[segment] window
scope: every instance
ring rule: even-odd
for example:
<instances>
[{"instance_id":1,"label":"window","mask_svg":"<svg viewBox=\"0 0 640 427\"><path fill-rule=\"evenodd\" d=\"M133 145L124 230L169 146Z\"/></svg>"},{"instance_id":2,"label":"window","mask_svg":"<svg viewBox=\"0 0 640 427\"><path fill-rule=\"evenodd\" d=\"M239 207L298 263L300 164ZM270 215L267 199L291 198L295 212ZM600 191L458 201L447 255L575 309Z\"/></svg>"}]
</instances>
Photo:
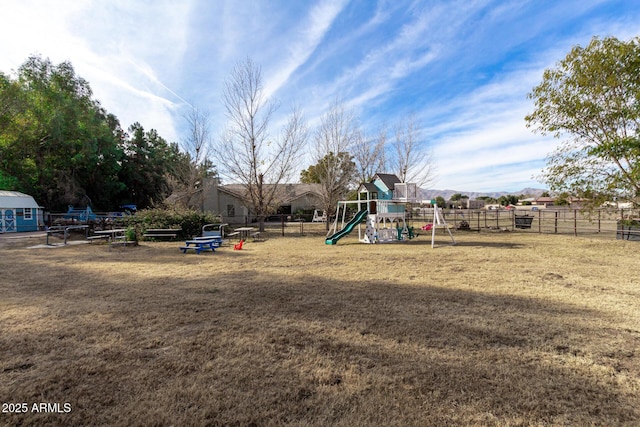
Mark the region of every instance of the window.
<instances>
[{"instance_id":1,"label":"window","mask_svg":"<svg viewBox=\"0 0 640 427\"><path fill-rule=\"evenodd\" d=\"M228 204L227 207L227 216L229 216L231 217L235 216L235 206L232 204Z\"/></svg>"},{"instance_id":2,"label":"window","mask_svg":"<svg viewBox=\"0 0 640 427\"><path fill-rule=\"evenodd\" d=\"M24 208L24 220L32 220L32 208Z\"/></svg>"}]
</instances>

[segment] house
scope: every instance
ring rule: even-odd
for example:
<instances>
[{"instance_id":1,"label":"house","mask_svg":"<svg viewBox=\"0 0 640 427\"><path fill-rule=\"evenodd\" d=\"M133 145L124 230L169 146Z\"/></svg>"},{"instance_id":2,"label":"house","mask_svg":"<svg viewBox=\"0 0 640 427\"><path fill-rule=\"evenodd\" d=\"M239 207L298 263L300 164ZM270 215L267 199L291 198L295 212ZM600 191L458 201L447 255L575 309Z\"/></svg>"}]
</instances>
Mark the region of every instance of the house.
<instances>
[{"instance_id":1,"label":"house","mask_svg":"<svg viewBox=\"0 0 640 427\"><path fill-rule=\"evenodd\" d=\"M555 199L556 198L552 197L541 196L537 198L532 203L533 206L536 206L540 208L546 208L552 206L554 206Z\"/></svg>"},{"instance_id":2,"label":"house","mask_svg":"<svg viewBox=\"0 0 640 427\"><path fill-rule=\"evenodd\" d=\"M37 231L44 225L43 216L43 208L39 206L32 196L20 192L0 190L0 232L16 232Z\"/></svg>"},{"instance_id":3,"label":"house","mask_svg":"<svg viewBox=\"0 0 640 427\"><path fill-rule=\"evenodd\" d=\"M218 181L214 180L213 184L208 186L206 193L203 199L203 207L205 211L209 211L221 216L226 223L238 223L251 222L254 218L250 208L245 201L246 186L238 184L219 185ZM277 205L274 209L274 214L292 215L299 211L307 211L311 212L321 206L321 186L317 184L280 184L276 197ZM274 187L270 184L265 184L265 190L269 190Z\"/></svg>"}]
</instances>

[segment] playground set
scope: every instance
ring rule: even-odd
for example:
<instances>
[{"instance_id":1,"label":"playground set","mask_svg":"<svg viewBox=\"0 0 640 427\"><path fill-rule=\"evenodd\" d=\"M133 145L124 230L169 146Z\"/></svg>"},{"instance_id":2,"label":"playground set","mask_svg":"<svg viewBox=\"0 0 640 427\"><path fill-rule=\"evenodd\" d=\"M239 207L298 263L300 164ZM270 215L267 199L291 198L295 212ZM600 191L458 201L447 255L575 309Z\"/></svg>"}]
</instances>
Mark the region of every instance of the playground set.
<instances>
[{"instance_id":1,"label":"playground set","mask_svg":"<svg viewBox=\"0 0 640 427\"><path fill-rule=\"evenodd\" d=\"M325 244L334 245L343 237L349 234L357 227L359 241L368 244L380 243L405 242L415 237L414 229L408 225L406 219L407 205L417 202L417 185L413 183L403 183L396 175L377 173L370 182L361 184L357 191L359 199L348 201L338 201L335 220L325 240ZM436 228L445 228L455 245L455 241L437 206L434 206L434 223L426 225L432 233L432 248L434 244ZM356 205L357 211L356 215L345 223L347 212L347 207ZM362 227L362 221L366 223L363 231ZM342 222L339 230L338 221Z\"/></svg>"}]
</instances>

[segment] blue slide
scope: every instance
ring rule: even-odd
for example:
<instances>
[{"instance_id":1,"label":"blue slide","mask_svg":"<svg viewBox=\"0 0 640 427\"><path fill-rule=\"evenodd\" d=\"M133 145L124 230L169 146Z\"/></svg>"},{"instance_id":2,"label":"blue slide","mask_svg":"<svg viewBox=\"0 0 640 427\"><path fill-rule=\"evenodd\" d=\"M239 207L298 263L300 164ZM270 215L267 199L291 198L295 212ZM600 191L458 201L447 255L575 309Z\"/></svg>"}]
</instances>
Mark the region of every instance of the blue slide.
<instances>
[{"instance_id":1,"label":"blue slide","mask_svg":"<svg viewBox=\"0 0 640 427\"><path fill-rule=\"evenodd\" d=\"M361 210L355 215L353 219L347 223L345 227L325 240L325 244L335 245L339 239L350 233L356 225L360 223L364 219L369 212L366 210Z\"/></svg>"}]
</instances>

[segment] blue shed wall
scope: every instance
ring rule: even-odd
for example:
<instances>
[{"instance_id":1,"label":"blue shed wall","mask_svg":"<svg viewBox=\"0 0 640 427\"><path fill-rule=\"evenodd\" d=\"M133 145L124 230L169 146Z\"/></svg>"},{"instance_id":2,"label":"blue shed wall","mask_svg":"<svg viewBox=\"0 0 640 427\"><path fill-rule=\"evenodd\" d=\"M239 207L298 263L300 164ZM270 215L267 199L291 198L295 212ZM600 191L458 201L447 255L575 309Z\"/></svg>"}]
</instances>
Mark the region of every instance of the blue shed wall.
<instances>
[{"instance_id":1,"label":"blue shed wall","mask_svg":"<svg viewBox=\"0 0 640 427\"><path fill-rule=\"evenodd\" d=\"M16 214L16 221L17 231L19 232L38 231L38 222L39 210L35 209L31 209L31 219L25 219L24 213L25 209L18 208Z\"/></svg>"}]
</instances>

